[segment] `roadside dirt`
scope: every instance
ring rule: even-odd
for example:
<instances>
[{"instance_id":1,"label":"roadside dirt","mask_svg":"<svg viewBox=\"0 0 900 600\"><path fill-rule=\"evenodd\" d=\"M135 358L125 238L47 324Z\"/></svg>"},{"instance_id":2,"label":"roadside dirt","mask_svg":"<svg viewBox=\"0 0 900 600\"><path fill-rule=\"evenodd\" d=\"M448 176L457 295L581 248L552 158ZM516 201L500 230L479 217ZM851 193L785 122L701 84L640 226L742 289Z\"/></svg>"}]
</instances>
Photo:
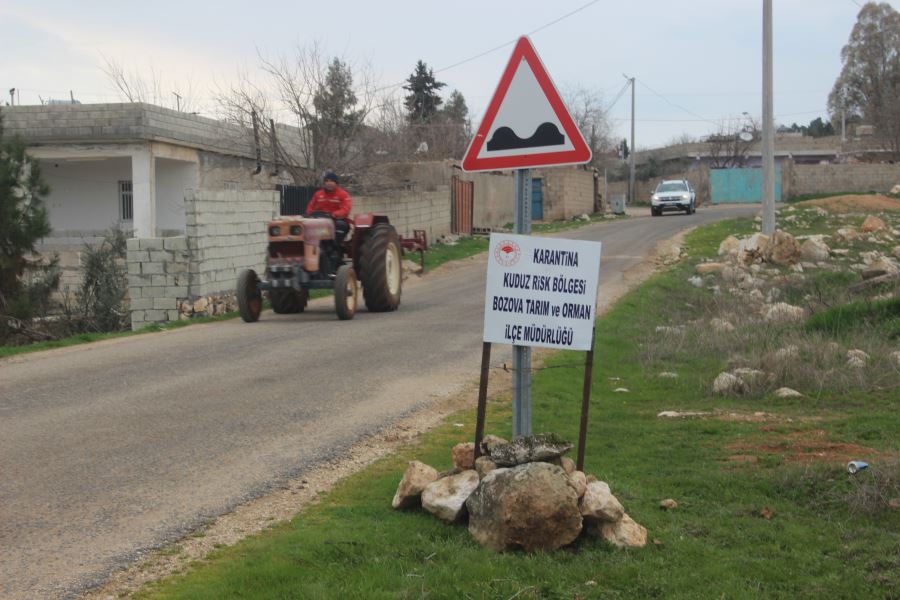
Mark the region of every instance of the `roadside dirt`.
<instances>
[{"instance_id":1,"label":"roadside dirt","mask_svg":"<svg viewBox=\"0 0 900 600\"><path fill-rule=\"evenodd\" d=\"M793 205L799 207L819 207L835 214L889 210L900 211L900 201L880 194L870 195L845 195L800 202Z\"/></svg>"},{"instance_id":2,"label":"roadside dirt","mask_svg":"<svg viewBox=\"0 0 900 600\"><path fill-rule=\"evenodd\" d=\"M290 521L305 507L314 503L339 481L360 471L375 461L394 452L444 421L448 416L461 410L474 408L477 400L478 380L471 382L464 391L452 397L440 398L426 408L397 421L371 437L351 447L341 459L322 464L300 477L285 482L280 490L252 500L223 515L174 544L157 550L144 559L117 573L102 586L83 595L86 600L111 600L131 597L145 585L186 569L191 563L204 560L213 550L234 544L279 522ZM637 266L625 272L622 278L603 287L598 303L598 317L606 311L627 292L644 281L661 265L671 262L689 229L672 238L660 242L650 256ZM446 264L429 272L425 277L432 279L485 260L483 254ZM508 392L512 386L511 374L496 370L491 377L491 395L496 397ZM553 351L538 350L532 354L536 369ZM403 285L416 285L423 279L412 275Z\"/></svg>"},{"instance_id":3,"label":"roadside dirt","mask_svg":"<svg viewBox=\"0 0 900 600\"><path fill-rule=\"evenodd\" d=\"M822 429L807 429L788 433L770 434L755 442L744 441L728 445L726 449L741 453L729 458L733 460L738 456L755 458L759 455L781 455L787 463L809 463L814 462L837 463L845 463L852 460L864 460L871 461L882 457L882 453L868 447L828 439L828 433Z\"/></svg>"}]
</instances>

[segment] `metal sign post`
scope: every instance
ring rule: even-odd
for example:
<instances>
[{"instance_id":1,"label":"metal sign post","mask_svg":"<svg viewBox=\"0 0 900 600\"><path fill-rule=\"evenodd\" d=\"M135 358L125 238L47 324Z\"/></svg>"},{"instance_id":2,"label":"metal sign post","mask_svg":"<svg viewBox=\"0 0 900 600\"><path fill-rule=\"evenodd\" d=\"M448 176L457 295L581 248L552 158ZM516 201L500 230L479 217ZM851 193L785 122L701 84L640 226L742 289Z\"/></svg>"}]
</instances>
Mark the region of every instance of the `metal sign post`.
<instances>
[{"instance_id":1,"label":"metal sign post","mask_svg":"<svg viewBox=\"0 0 900 600\"><path fill-rule=\"evenodd\" d=\"M587 350L591 347L583 324L594 321L598 273L583 273L580 269L600 264L600 243L565 241L536 241L527 237L531 232L532 181L530 168L582 164L591 161L591 152L529 39L522 36L517 42L483 118L462 161L463 171L515 170L514 234L505 239L492 236L485 309L485 330L476 432L476 457L480 455L483 436L490 342L512 344L513 384L513 438L532 434L532 363L531 346ZM590 304L584 303L584 295L592 295Z\"/></svg>"},{"instance_id":2,"label":"metal sign post","mask_svg":"<svg viewBox=\"0 0 900 600\"><path fill-rule=\"evenodd\" d=\"M513 438L532 434L531 404L531 347L514 345L512 349L513 384ZM526 235L531 234L531 200L532 186L530 169L516 169L515 177L514 233Z\"/></svg>"}]
</instances>

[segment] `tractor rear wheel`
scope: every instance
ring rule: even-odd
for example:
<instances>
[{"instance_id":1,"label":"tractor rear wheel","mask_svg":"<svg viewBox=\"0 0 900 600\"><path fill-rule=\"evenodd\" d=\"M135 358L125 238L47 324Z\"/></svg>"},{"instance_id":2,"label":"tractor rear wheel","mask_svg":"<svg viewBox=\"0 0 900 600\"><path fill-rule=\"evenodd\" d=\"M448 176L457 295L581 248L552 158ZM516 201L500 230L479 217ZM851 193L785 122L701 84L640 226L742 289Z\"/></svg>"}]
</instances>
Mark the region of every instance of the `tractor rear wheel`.
<instances>
[{"instance_id":1,"label":"tractor rear wheel","mask_svg":"<svg viewBox=\"0 0 900 600\"><path fill-rule=\"evenodd\" d=\"M301 312L305 309L308 298L308 291L305 289L298 291L291 289L277 289L269 292L269 296L273 311L278 314L292 314Z\"/></svg>"},{"instance_id":2,"label":"tractor rear wheel","mask_svg":"<svg viewBox=\"0 0 900 600\"><path fill-rule=\"evenodd\" d=\"M348 320L353 318L356 312L357 300L358 284L355 272L350 265L342 265L337 271L335 278L334 297L336 313L340 320Z\"/></svg>"},{"instance_id":3,"label":"tractor rear wheel","mask_svg":"<svg viewBox=\"0 0 900 600\"><path fill-rule=\"evenodd\" d=\"M262 295L258 288L258 284L259 280L256 272L251 269L245 269L240 272L238 279L236 293L240 316L246 323L258 321L262 307Z\"/></svg>"},{"instance_id":4,"label":"tractor rear wheel","mask_svg":"<svg viewBox=\"0 0 900 600\"><path fill-rule=\"evenodd\" d=\"M366 306L370 312L386 312L396 310L400 304L402 280L401 265L401 250L399 237L394 227L383 222L373 229L364 242L361 250L360 265L362 272L363 293Z\"/></svg>"}]
</instances>

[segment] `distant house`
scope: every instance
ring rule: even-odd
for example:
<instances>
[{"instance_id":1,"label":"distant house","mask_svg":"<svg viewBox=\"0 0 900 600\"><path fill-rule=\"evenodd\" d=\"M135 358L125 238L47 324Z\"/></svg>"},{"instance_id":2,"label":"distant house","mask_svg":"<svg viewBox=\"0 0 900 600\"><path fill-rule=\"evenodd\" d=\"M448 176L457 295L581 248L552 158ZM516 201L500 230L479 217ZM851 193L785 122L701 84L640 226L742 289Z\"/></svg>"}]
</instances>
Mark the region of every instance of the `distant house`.
<instances>
[{"instance_id":1,"label":"distant house","mask_svg":"<svg viewBox=\"0 0 900 600\"><path fill-rule=\"evenodd\" d=\"M18 135L25 141L28 153L39 160L43 175L51 190L46 202L53 233L39 245L39 251L60 253L64 284L76 284L80 279L80 254L85 242L96 243L109 227L117 225L139 239L185 234L186 222L184 199L186 190L272 190L294 182L278 165L269 136L263 136L258 145L251 130L236 125L144 103L98 104L68 104L3 107L2 114L5 135ZM297 147L299 129L277 125L275 138L281 150L295 157L303 156Z\"/></svg>"},{"instance_id":2,"label":"distant house","mask_svg":"<svg viewBox=\"0 0 900 600\"><path fill-rule=\"evenodd\" d=\"M869 131L858 125L855 137L842 142L840 136L826 136L817 138L791 133L782 133L775 136L775 156L776 166L786 160L791 160L793 164L831 164L849 162L863 159L868 160L889 160L889 152L878 145ZM635 156L636 167L646 164L652 159L660 165L672 164L680 166L680 170L693 170L703 167L715 168L722 156L716 156L713 144L706 141L681 144L637 152ZM762 163L760 142L756 141L749 145L742 166L749 168L759 168Z\"/></svg>"},{"instance_id":3,"label":"distant house","mask_svg":"<svg viewBox=\"0 0 900 600\"><path fill-rule=\"evenodd\" d=\"M276 169L268 138L259 142L260 161L257 165L257 146L251 131L232 124L144 103L102 104L69 104L4 107L2 113L5 133L22 136L30 155L38 159L51 192L46 201L54 237L89 237L117 224L143 238L185 231L183 201L185 189L274 189L277 184L291 183L285 173ZM278 125L278 144L289 147L299 133L297 129Z\"/></svg>"}]
</instances>

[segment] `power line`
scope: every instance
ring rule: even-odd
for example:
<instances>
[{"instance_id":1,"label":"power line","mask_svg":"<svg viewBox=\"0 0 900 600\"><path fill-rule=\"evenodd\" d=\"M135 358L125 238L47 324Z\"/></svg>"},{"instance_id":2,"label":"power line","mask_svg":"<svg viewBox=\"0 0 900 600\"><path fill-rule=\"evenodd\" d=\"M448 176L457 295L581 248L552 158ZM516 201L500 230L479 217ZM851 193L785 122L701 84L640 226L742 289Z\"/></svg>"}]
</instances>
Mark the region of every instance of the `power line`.
<instances>
[{"instance_id":1,"label":"power line","mask_svg":"<svg viewBox=\"0 0 900 600\"><path fill-rule=\"evenodd\" d=\"M433 71L434 74L444 72L472 61L514 44L519 39L516 38L474 55L449 65L440 68ZM565 19L574 15L599 2L601 0L591 0L591 1L553 20L548 22L529 32L525 35L532 35L549 27L556 24ZM375 92L383 91L403 86L407 82L405 81L377 88Z\"/></svg>"},{"instance_id":2,"label":"power line","mask_svg":"<svg viewBox=\"0 0 900 600\"><path fill-rule=\"evenodd\" d=\"M715 125L719 125L716 122L706 118L682 106L671 101L667 98L657 92L647 84L641 80L638 80L642 86L648 89L652 93L670 105L683 111L703 121L705 121Z\"/></svg>"}]
</instances>

